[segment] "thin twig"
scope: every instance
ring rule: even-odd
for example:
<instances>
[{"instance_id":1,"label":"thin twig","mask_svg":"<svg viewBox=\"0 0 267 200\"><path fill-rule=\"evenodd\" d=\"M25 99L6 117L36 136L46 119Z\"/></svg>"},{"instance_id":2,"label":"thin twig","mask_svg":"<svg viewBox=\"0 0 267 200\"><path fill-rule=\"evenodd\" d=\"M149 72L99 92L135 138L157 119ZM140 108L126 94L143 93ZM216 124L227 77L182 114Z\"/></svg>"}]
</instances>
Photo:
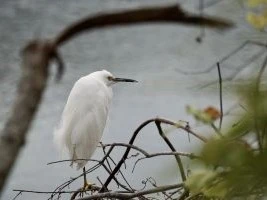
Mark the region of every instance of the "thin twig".
<instances>
[{"instance_id":1,"label":"thin twig","mask_svg":"<svg viewBox=\"0 0 267 200\"><path fill-rule=\"evenodd\" d=\"M172 152L176 152L176 150L172 144L169 140L165 135L162 130L161 125L161 121L156 120L155 123L157 128L160 135L172 151ZM186 181L186 177L185 172L183 166L183 164L179 155L176 154L174 155L178 165L181 175L183 182Z\"/></svg>"},{"instance_id":2,"label":"thin twig","mask_svg":"<svg viewBox=\"0 0 267 200\"><path fill-rule=\"evenodd\" d=\"M176 155L183 156L187 157L191 159L197 159L201 157L195 155L192 153L176 152L162 152L160 153L156 153L145 155L146 156L138 159L137 160L134 165L132 171L133 172L138 162L139 162L144 159L156 157L161 156Z\"/></svg>"},{"instance_id":3,"label":"thin twig","mask_svg":"<svg viewBox=\"0 0 267 200\"><path fill-rule=\"evenodd\" d=\"M194 132L188 125L184 126L181 125L166 119L161 118L157 118L154 120L157 120L164 124L170 125L176 127L178 128L176 129L181 129L185 131L185 132L190 134L194 136L203 142L207 142L208 139L203 136L200 135Z\"/></svg>"},{"instance_id":4,"label":"thin twig","mask_svg":"<svg viewBox=\"0 0 267 200\"><path fill-rule=\"evenodd\" d=\"M81 160L92 161L96 162L100 165L98 166L102 165L102 166L110 175L111 171L104 163L104 162L108 156L108 154L105 159L100 160L90 159L77 159L73 161L79 161ZM113 178L116 183L120 186L126 190L131 192L134 191L131 187L127 181L126 180L127 185L131 188L129 189L124 185L119 182L115 176L114 178ZM56 161L48 163L48 165L53 164L64 162L71 162L74 160L59 160L61 161ZM71 179L72 182L78 178L83 176L83 174L81 174L81 175L75 178ZM75 196L82 190L80 189L79 188L76 192L77 194ZM94 171L90 169L86 171L86 173ZM121 175L123 176L122 172ZM95 167L94 169L96 169ZM56 192L55 193L56 195Z\"/></svg>"},{"instance_id":5,"label":"thin twig","mask_svg":"<svg viewBox=\"0 0 267 200\"><path fill-rule=\"evenodd\" d=\"M196 41L199 43L202 43L202 41L205 36L205 25L202 25L200 28L200 34L196 37ZM199 3L198 7L200 14L200 16L203 16L204 12L204 3L203 1L205 0L199 0L198 5Z\"/></svg>"},{"instance_id":6,"label":"thin twig","mask_svg":"<svg viewBox=\"0 0 267 200\"><path fill-rule=\"evenodd\" d=\"M222 64L231 57L238 53L239 51L243 49L248 45L252 45L259 46L265 48L267 47L267 45L266 44L255 41L247 40L249 41L246 41L242 44L223 57L218 61L221 65ZM199 71L185 71L177 68L176 70L181 73L187 75L196 75L203 74L207 73L211 71L215 68L217 63L215 64L213 64L209 67L203 70Z\"/></svg>"},{"instance_id":7,"label":"thin twig","mask_svg":"<svg viewBox=\"0 0 267 200\"><path fill-rule=\"evenodd\" d=\"M83 176L83 174L81 174L79 175L74 178L72 178L69 180L56 187L53 194L49 197L51 198L48 198L48 200L52 200L56 194L61 195L58 193L56 193L62 191L63 189L67 187L72 183L79 178ZM86 173L93 171L102 165L98 163L92 167L86 171L88 172Z\"/></svg>"},{"instance_id":8,"label":"thin twig","mask_svg":"<svg viewBox=\"0 0 267 200\"><path fill-rule=\"evenodd\" d=\"M148 180L153 187L157 188L158 186L155 179L151 177L148 179ZM165 197L165 200L172 198L164 191L162 191L162 193Z\"/></svg>"},{"instance_id":9,"label":"thin twig","mask_svg":"<svg viewBox=\"0 0 267 200\"><path fill-rule=\"evenodd\" d=\"M145 195L152 194L165 191L179 188L184 187L184 184L180 183L182 184L176 184L170 185L160 186L156 188L141 191L137 191L133 193L129 194L120 193L116 192L110 192L100 193L86 197L78 199L76 200L88 200L106 198L106 197L109 198L126 199L130 199Z\"/></svg>"},{"instance_id":10,"label":"thin twig","mask_svg":"<svg viewBox=\"0 0 267 200\"><path fill-rule=\"evenodd\" d=\"M249 65L266 53L266 47L263 47L265 48L257 52L243 63L235 67L235 72L230 75L222 80L223 82L227 82L232 81L237 77L241 70L245 68L245 67ZM212 81L206 84L199 86L198 84L197 89L202 89L211 85L213 85L218 82L217 78L215 81ZM225 66L223 67L227 68L229 67ZM222 62L218 62L221 64L222 64ZM232 65L231 68L232 70Z\"/></svg>"},{"instance_id":11,"label":"thin twig","mask_svg":"<svg viewBox=\"0 0 267 200\"><path fill-rule=\"evenodd\" d=\"M220 107L220 115L219 130L221 131L222 124L223 118L223 106L222 91L222 79L220 67L220 63L217 63L218 74L219 80L219 91Z\"/></svg>"},{"instance_id":12,"label":"thin twig","mask_svg":"<svg viewBox=\"0 0 267 200\"><path fill-rule=\"evenodd\" d=\"M159 121L162 123L171 125L176 127L182 129L188 133L189 133L193 135L204 142L208 141L207 140L206 138L195 133L190 129L187 128L180 125L178 127L177 123L165 119L159 118L154 118L147 120L140 125L134 132L129 142L130 145L134 145L133 144L137 136L142 129L146 126L152 122ZM104 192L104 188L107 188L109 184L124 162L126 160L131 149L131 147L127 147L127 148L123 156L108 178L107 179L104 185L104 187L98 192Z\"/></svg>"},{"instance_id":13,"label":"thin twig","mask_svg":"<svg viewBox=\"0 0 267 200\"><path fill-rule=\"evenodd\" d=\"M74 191L57 191L59 192L51 191L41 191L31 190L17 189L13 189L14 192L29 193L44 194L71 194L75 192L76 192L76 190ZM96 189L94 190L99 189L100 189L99 187L95 186L92 185L91 188L86 190L86 191L90 191Z\"/></svg>"},{"instance_id":14,"label":"thin twig","mask_svg":"<svg viewBox=\"0 0 267 200\"><path fill-rule=\"evenodd\" d=\"M47 165L57 164L60 163L65 162L80 161L89 161L96 162L100 164L102 164L101 161L102 160L90 159L73 159L75 160L71 159L63 159L65 160L60 160L47 163Z\"/></svg>"},{"instance_id":15,"label":"thin twig","mask_svg":"<svg viewBox=\"0 0 267 200\"><path fill-rule=\"evenodd\" d=\"M263 152L263 142L259 127L258 120L259 105L258 104L254 105L255 107L255 126L257 139L260 152ZM260 86L262 77L265 69L267 65L267 57L266 55L262 65L257 78L256 81L256 86L255 90L256 94L255 94L257 98L259 98L260 92Z\"/></svg>"},{"instance_id":16,"label":"thin twig","mask_svg":"<svg viewBox=\"0 0 267 200\"><path fill-rule=\"evenodd\" d=\"M170 141L165 135L162 130L161 125L162 122L163 124L165 120L161 121L163 120L156 120L155 123L158 129L159 133L169 147L173 152L176 152L176 150ZM183 182L187 181L186 180L186 175L184 170L182 161L179 155L175 155L175 158L177 162L181 175ZM186 189L185 191L186 193L185 197L189 195L189 193Z\"/></svg>"},{"instance_id":17,"label":"thin twig","mask_svg":"<svg viewBox=\"0 0 267 200\"><path fill-rule=\"evenodd\" d=\"M111 174L107 179L104 185L100 191L98 192L104 192L105 188L107 188L109 184L124 162L128 155L131 149L131 147L127 147L127 148L122 158L118 163L116 167L114 169ZM154 121L154 119L149 119L151 120L148 120L142 123L134 132L131 139L130 139L129 143L131 146L134 142L134 141L138 134L145 126Z\"/></svg>"},{"instance_id":18,"label":"thin twig","mask_svg":"<svg viewBox=\"0 0 267 200\"><path fill-rule=\"evenodd\" d=\"M22 192L21 191L19 192L18 193L12 200L14 200L20 195L22 195Z\"/></svg>"},{"instance_id":19,"label":"thin twig","mask_svg":"<svg viewBox=\"0 0 267 200\"><path fill-rule=\"evenodd\" d=\"M123 187L124 189L127 188L126 190L129 191L133 191L131 192L135 191L129 183L125 177L121 170L118 171L122 178L125 182L129 188L129 190L127 187L123 185ZM108 163L108 158L110 159L112 163L116 166L117 165L115 161L110 157L112 156L108 156L106 160ZM102 144L103 151L106 156L105 146L106 147L108 147ZM120 186L122 185L121 183L117 182L117 185ZM112 171L111 167L110 166L110 171ZM113 145L114 147L117 145ZM103 184L102 185L103 187Z\"/></svg>"},{"instance_id":20,"label":"thin twig","mask_svg":"<svg viewBox=\"0 0 267 200\"><path fill-rule=\"evenodd\" d=\"M146 156L150 154L143 149L132 144L120 143L113 143L111 144L103 144L104 147L115 146L113 147L117 146L126 147L130 147L130 148L135 150L143 154L143 155L147 155Z\"/></svg>"},{"instance_id":21,"label":"thin twig","mask_svg":"<svg viewBox=\"0 0 267 200\"><path fill-rule=\"evenodd\" d=\"M60 191L65 188L67 187L73 182L79 178L83 176L83 174L82 174L78 176L74 178L73 178L58 186L54 191L60 190L58 191ZM106 155L102 158L101 162L104 162L105 158L106 160L107 158L110 154L112 151L114 147L115 146L111 146L111 147L108 151ZM95 170L96 169L102 165L98 163L99 164L94 165L94 166L87 170L87 174L88 173ZM50 198L48 200L52 199L54 196L54 194L52 194ZM106 187L105 190L107 190Z\"/></svg>"},{"instance_id":22,"label":"thin twig","mask_svg":"<svg viewBox=\"0 0 267 200\"><path fill-rule=\"evenodd\" d=\"M101 141L100 144L102 148L103 154L106 155L105 147L103 145ZM108 160L107 158L106 160L107 164L110 170L111 172L112 170L111 166Z\"/></svg>"},{"instance_id":23,"label":"thin twig","mask_svg":"<svg viewBox=\"0 0 267 200\"><path fill-rule=\"evenodd\" d=\"M210 124L213 129L215 132L219 137L223 137L222 133L220 131L215 125L216 124L212 123Z\"/></svg>"},{"instance_id":24,"label":"thin twig","mask_svg":"<svg viewBox=\"0 0 267 200\"><path fill-rule=\"evenodd\" d=\"M256 85L257 83L257 89L259 90L260 89L260 85L262 77L267 65L267 56L265 56L265 57L260 70L258 74L257 80Z\"/></svg>"}]
</instances>

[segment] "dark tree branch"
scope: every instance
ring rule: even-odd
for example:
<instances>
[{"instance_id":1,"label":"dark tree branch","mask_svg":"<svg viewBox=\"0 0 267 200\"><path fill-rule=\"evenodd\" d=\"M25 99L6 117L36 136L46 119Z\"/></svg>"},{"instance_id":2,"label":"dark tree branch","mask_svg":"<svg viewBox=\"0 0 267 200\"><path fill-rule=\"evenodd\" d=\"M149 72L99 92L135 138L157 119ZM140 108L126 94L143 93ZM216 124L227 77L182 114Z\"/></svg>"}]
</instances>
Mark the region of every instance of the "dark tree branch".
<instances>
[{"instance_id":1,"label":"dark tree branch","mask_svg":"<svg viewBox=\"0 0 267 200\"><path fill-rule=\"evenodd\" d=\"M155 120L155 123L159 133L162 138L172 151L172 152L176 152L176 150L172 144L169 140L165 135L162 130L161 125L161 121L159 120ZM184 170L182 161L179 155L177 154L174 155L176 160L181 174L182 180L183 182L186 181L186 177L185 172Z\"/></svg>"},{"instance_id":2,"label":"dark tree branch","mask_svg":"<svg viewBox=\"0 0 267 200\"><path fill-rule=\"evenodd\" d=\"M140 23L177 23L198 26L203 26L211 28L218 28L220 29L233 27L233 23L226 20L214 17L209 17L201 15L190 14L186 12L177 4L169 6L163 7L157 7L139 8L131 10L124 11L120 11L109 13L105 13L85 18L75 23L68 27L64 30L56 37L54 41L54 45L57 46L61 45L69 40L78 34L93 29L106 27L111 26L128 25Z\"/></svg>"},{"instance_id":3,"label":"dark tree branch","mask_svg":"<svg viewBox=\"0 0 267 200\"><path fill-rule=\"evenodd\" d=\"M218 74L219 78L219 94L220 110L220 118L219 127L219 131L221 130L223 118L223 106L222 91L222 79L220 65L221 64L217 63Z\"/></svg>"},{"instance_id":4,"label":"dark tree branch","mask_svg":"<svg viewBox=\"0 0 267 200\"><path fill-rule=\"evenodd\" d=\"M61 56L58 52L54 51L54 56L53 54L56 63L58 67L57 73L56 76L56 80L58 83L61 79L64 73L65 67L64 61L63 60Z\"/></svg>"},{"instance_id":5,"label":"dark tree branch","mask_svg":"<svg viewBox=\"0 0 267 200\"><path fill-rule=\"evenodd\" d=\"M25 137L37 110L43 94L48 76L48 67L50 60L54 58L55 52L48 41L33 41L27 45L24 49L22 53L23 57L22 64L22 75L19 82L18 87L17 96L13 105L10 117L8 119L1 133L0 138L0 195L3 188L5 181L9 174L20 150L25 142Z\"/></svg>"},{"instance_id":6,"label":"dark tree branch","mask_svg":"<svg viewBox=\"0 0 267 200\"><path fill-rule=\"evenodd\" d=\"M131 186L127 180L124 175L121 171L122 170L119 170L119 174L120 174L122 178L125 182L129 188L128 191L135 191ZM111 156L108 156L106 160L107 164L108 162L109 164L108 159L110 159L112 163L116 166L117 165L115 161L113 160ZM102 148L104 153L105 156L106 154L105 148L108 146L106 146L101 143ZM112 171L111 166L109 163L110 171ZM117 146L115 142L112 146ZM118 182L117 185L119 186ZM138 148L137 146L136 148ZM103 187L103 184L102 185Z\"/></svg>"},{"instance_id":7,"label":"dark tree branch","mask_svg":"<svg viewBox=\"0 0 267 200\"><path fill-rule=\"evenodd\" d=\"M195 133L191 130L185 127L178 125L174 122L165 119L159 118L152 118L142 123L134 132L129 142L129 145L133 145L134 142L137 136L142 129L152 122L156 122L158 121L165 124L171 125L178 128L182 129L188 133L192 134L193 135L204 142L208 141L207 140L206 138ZM131 146L128 146L122 158L116 166L112 172L109 176L104 184L104 185L100 191L99 191L100 193L105 191L108 187L108 186L115 175L121 167L121 166L127 158L129 153L131 149ZM173 149L172 150L173 152Z\"/></svg>"},{"instance_id":8,"label":"dark tree branch","mask_svg":"<svg viewBox=\"0 0 267 200\"><path fill-rule=\"evenodd\" d=\"M192 153L176 152L159 152L161 153L157 153L149 154L145 155L145 157L142 157L138 159L137 160L134 165L132 171L133 172L138 162L140 162L140 161L145 159L150 158L161 156L174 155L184 156L189 158L192 159L196 159L201 157L195 155Z\"/></svg>"},{"instance_id":9,"label":"dark tree branch","mask_svg":"<svg viewBox=\"0 0 267 200\"><path fill-rule=\"evenodd\" d=\"M104 192L107 188L109 184L113 178L120 168L121 166L127 158L128 155L131 149L131 147L127 147L127 148L122 158L114 169L111 174L107 179L102 188L99 192ZM149 119L151 120L148 120L142 123L134 132L131 139L130 138L129 144L132 145L133 145L134 141L136 138L138 134L145 126L154 121L154 119Z\"/></svg>"}]
</instances>

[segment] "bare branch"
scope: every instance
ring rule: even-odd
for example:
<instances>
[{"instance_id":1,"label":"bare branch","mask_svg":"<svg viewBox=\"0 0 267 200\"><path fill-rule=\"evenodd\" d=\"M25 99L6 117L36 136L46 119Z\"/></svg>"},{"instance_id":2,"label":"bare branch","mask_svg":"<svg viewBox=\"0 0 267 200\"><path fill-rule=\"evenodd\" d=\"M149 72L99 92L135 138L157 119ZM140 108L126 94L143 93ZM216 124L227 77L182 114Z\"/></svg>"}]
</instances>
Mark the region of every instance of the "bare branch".
<instances>
[{"instance_id":1,"label":"bare branch","mask_svg":"<svg viewBox=\"0 0 267 200\"><path fill-rule=\"evenodd\" d=\"M43 92L46 86L46 82L48 77L48 67L50 60L55 54L54 50L49 42L44 40L45 41L33 41L26 46L22 52L23 56L22 65L22 75L20 81L18 85L17 97L12 108L11 116L9 118L2 131L0 138L0 160L1 158L0 167L0 195L6 179L17 157L19 151L24 144L25 137L28 130L31 124L31 122L38 108L39 103L41 100Z\"/></svg>"},{"instance_id":2,"label":"bare branch","mask_svg":"<svg viewBox=\"0 0 267 200\"><path fill-rule=\"evenodd\" d=\"M195 75L204 74L209 72L216 68L217 64L218 63L222 64L221 65L231 57L233 56L243 49L248 45L253 45L261 47L263 47L263 53L266 52L267 45L263 43L257 42L259 41L253 41L249 40L247 41L246 41L242 44L236 48L219 60L219 61L205 69L200 71L186 71L179 69L175 69L179 72L186 75ZM253 57L253 59L248 60L250 61L254 61L257 57L258 59L258 54L260 54L261 53L256 53L255 57ZM242 68L244 67L244 64L239 67L237 67L238 71L237 69L238 73L240 71L240 67ZM249 62L245 64L246 65L250 64L250 62ZM217 83L217 80L216 81Z\"/></svg>"},{"instance_id":3,"label":"bare branch","mask_svg":"<svg viewBox=\"0 0 267 200\"><path fill-rule=\"evenodd\" d=\"M221 130L223 117L223 107L222 92L222 78L221 74L220 63L217 63L218 74L219 78L219 92L220 108L220 119L219 126L219 130Z\"/></svg>"},{"instance_id":4,"label":"bare branch","mask_svg":"<svg viewBox=\"0 0 267 200\"><path fill-rule=\"evenodd\" d=\"M92 159L77 159L74 161L83 160L97 162L99 166L102 166L110 175L111 171L107 166L106 166L104 162L107 158L106 156L105 158L100 160ZM116 183L127 191L134 191L129 185L129 184L127 185L131 188L129 189L118 181L116 177L115 177L113 178ZM55 164L65 162L71 162L74 160L70 160L68 159L66 160L61 160L48 163L47 165ZM83 174L82 174L77 177L70 180L72 182L65 182L68 183L61 188L62 189L63 189L71 183L79 178L83 176ZM89 173L97 169L99 167L94 167L86 171L86 173ZM74 194L75 194L75 196L80 192L81 192L83 188L79 188L81 189L76 190ZM59 188L57 188L54 192L53 194L57 194L60 193L61 189L59 192L55 191ZM95 190L95 188L92 188L92 190ZM122 176L124 175L120 172L122 175ZM100 187L99 189L101 189Z\"/></svg>"},{"instance_id":5,"label":"bare branch","mask_svg":"<svg viewBox=\"0 0 267 200\"><path fill-rule=\"evenodd\" d=\"M129 194L114 192L109 192L101 193L78 199L76 200L89 200L103 198L109 198L126 199L130 199L141 196L145 195L152 194L165 191L180 188L185 186L181 183L182 184L176 184L170 185L160 186L156 188L150 189L149 190L137 191L133 193Z\"/></svg>"},{"instance_id":6,"label":"bare branch","mask_svg":"<svg viewBox=\"0 0 267 200\"><path fill-rule=\"evenodd\" d=\"M44 194L71 194L75 192L77 191L57 191L59 192L53 191L41 191L29 190L17 189L13 189L14 192L29 193ZM96 190L100 189L99 187L92 185L91 188L86 190L87 191Z\"/></svg>"},{"instance_id":7,"label":"bare branch","mask_svg":"<svg viewBox=\"0 0 267 200\"><path fill-rule=\"evenodd\" d=\"M161 125L161 121L159 120L155 120L155 123L159 133L162 138L172 151L172 152L176 152L176 150L172 144L169 140L165 135L162 130ZM179 155L176 154L174 155L178 165L181 175L183 182L187 179L186 178L185 172L183 166L183 164Z\"/></svg>"},{"instance_id":8,"label":"bare branch","mask_svg":"<svg viewBox=\"0 0 267 200\"><path fill-rule=\"evenodd\" d=\"M192 134L193 135L204 142L208 141L207 140L206 138L195 133L192 130L177 124L177 123L165 119L159 118L153 118L148 120L147 120L140 125L134 132L129 142L130 146L131 144L132 146L137 136L142 129L146 126L152 122L154 122L158 121L165 124L171 125L178 128L182 129L188 133ZM120 168L121 166L127 158L128 155L132 147L128 146L122 158L116 166L110 175L107 179L104 185L100 191L98 192L104 192L104 191L108 186L111 181Z\"/></svg>"},{"instance_id":9,"label":"bare branch","mask_svg":"<svg viewBox=\"0 0 267 200\"><path fill-rule=\"evenodd\" d=\"M178 128L176 129L181 129L185 131L185 132L190 134L194 136L203 142L207 142L208 139L203 136L200 135L191 130L189 126L183 126L181 125L166 119L160 118L155 118L158 120L162 123L167 124L173 126Z\"/></svg>"},{"instance_id":10,"label":"bare branch","mask_svg":"<svg viewBox=\"0 0 267 200\"><path fill-rule=\"evenodd\" d=\"M130 147L130 148L135 150L141 153L146 156L147 156L151 155L148 153L143 149L141 149L141 148L134 145L122 143L114 143L110 144L105 144L103 145L104 147L115 146Z\"/></svg>"},{"instance_id":11,"label":"bare branch","mask_svg":"<svg viewBox=\"0 0 267 200\"><path fill-rule=\"evenodd\" d=\"M131 10L123 11L119 11L110 13L106 13L88 17L77 22L68 27L59 34L54 41L54 45L57 46L61 45L69 40L75 36L85 31L92 30L98 28L104 28L110 26L127 25L145 23L177 23L198 26L204 25L211 28L228 28L233 27L233 23L220 18L194 15L186 12L177 4L169 6L163 7L157 7L139 8Z\"/></svg>"},{"instance_id":12,"label":"bare branch","mask_svg":"<svg viewBox=\"0 0 267 200\"><path fill-rule=\"evenodd\" d=\"M132 172L133 172L138 162L140 162L140 161L145 159L150 158L161 156L176 155L183 156L187 157L191 159L196 159L200 158L200 157L193 154L193 153L177 152L159 152L161 153L156 153L145 155L145 157L139 158L135 163L133 167Z\"/></svg>"},{"instance_id":13,"label":"bare branch","mask_svg":"<svg viewBox=\"0 0 267 200\"><path fill-rule=\"evenodd\" d=\"M117 181L116 182L118 186L122 186L122 188L126 189L128 191L135 191L131 186L125 177L121 170L119 170L119 174L120 174L122 178L125 182L129 188L128 190L128 188ZM111 167L109 163L108 159L110 159L112 163L116 166L117 165L113 158L109 155L105 161L107 162L109 167L110 171L112 171ZM105 150L106 146L101 143L100 143L102 147L104 154L105 155L107 154ZM103 188L103 184L101 182L101 184ZM113 148L112 145L111 147Z\"/></svg>"},{"instance_id":14,"label":"bare branch","mask_svg":"<svg viewBox=\"0 0 267 200\"><path fill-rule=\"evenodd\" d=\"M264 60L261 67L258 75L256 84L258 88L259 89L260 89L260 85L263 74L267 66L267 56L265 56Z\"/></svg>"}]
</instances>

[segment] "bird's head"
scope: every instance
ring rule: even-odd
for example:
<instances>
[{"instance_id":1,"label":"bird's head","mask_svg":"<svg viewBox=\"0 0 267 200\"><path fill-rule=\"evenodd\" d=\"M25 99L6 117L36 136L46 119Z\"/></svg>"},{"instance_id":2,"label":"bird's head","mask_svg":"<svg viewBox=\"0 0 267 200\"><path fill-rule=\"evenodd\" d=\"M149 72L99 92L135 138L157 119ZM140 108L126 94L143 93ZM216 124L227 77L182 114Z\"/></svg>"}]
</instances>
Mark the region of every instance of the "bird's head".
<instances>
[{"instance_id":1,"label":"bird's head","mask_svg":"<svg viewBox=\"0 0 267 200\"><path fill-rule=\"evenodd\" d=\"M110 86L116 83L121 82L139 82L137 81L132 79L124 78L119 78L114 76L109 72L105 70L101 70L103 71L94 72L97 74L95 74L99 80L103 81L107 86Z\"/></svg>"}]
</instances>

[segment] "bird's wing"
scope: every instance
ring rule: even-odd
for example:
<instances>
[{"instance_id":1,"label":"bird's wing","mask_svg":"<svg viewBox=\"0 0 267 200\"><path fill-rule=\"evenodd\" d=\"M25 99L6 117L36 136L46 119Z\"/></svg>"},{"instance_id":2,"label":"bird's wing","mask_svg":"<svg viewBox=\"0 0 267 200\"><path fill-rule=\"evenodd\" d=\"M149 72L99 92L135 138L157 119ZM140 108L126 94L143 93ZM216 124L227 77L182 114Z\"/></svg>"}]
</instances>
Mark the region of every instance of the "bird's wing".
<instances>
[{"instance_id":1,"label":"bird's wing","mask_svg":"<svg viewBox=\"0 0 267 200\"><path fill-rule=\"evenodd\" d=\"M67 103L63 112L62 117L61 127L58 132L59 139L63 144L69 151L70 157L72 157L74 146L77 158L88 159L93 153L97 145L101 138L105 125L107 117L109 107L112 95L111 90L103 85L95 81L85 80L83 78L76 82L70 94Z\"/></svg>"}]
</instances>

